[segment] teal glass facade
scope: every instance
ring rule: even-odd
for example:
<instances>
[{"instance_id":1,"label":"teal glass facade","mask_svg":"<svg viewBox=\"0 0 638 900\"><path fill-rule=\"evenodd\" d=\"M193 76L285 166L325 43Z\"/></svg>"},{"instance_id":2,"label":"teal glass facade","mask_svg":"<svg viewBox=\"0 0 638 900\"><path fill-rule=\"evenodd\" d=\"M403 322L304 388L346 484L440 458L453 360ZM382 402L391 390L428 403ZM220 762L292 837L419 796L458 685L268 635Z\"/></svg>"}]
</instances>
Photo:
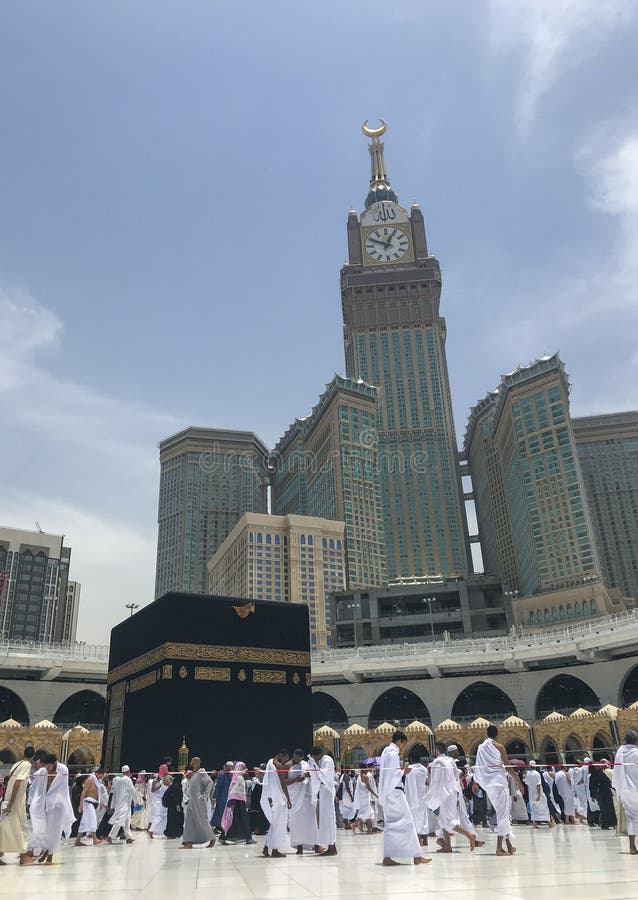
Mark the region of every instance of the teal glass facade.
<instances>
[{"instance_id":1,"label":"teal glass facade","mask_svg":"<svg viewBox=\"0 0 638 900\"><path fill-rule=\"evenodd\" d=\"M168 439L169 448L160 448L160 483L158 517L158 542L155 596L159 597L171 590L206 593L206 565L244 512L267 512L265 451L247 441L245 446L226 446L214 437L208 443L199 441L195 447L188 430L182 439Z\"/></svg>"},{"instance_id":2,"label":"teal glass facade","mask_svg":"<svg viewBox=\"0 0 638 900\"><path fill-rule=\"evenodd\" d=\"M428 324L370 330L356 334L346 358L349 375L379 386L379 468L388 576L462 575L469 571L467 539L444 343L446 334L439 319Z\"/></svg>"},{"instance_id":3,"label":"teal glass facade","mask_svg":"<svg viewBox=\"0 0 638 900\"><path fill-rule=\"evenodd\" d=\"M377 436L378 432L377 389L370 385L335 376L308 418L295 421L276 446L272 456L273 468L271 472L272 510L275 515L298 514L345 522L346 579L348 586L381 585L387 576L383 534L382 498L380 484Z\"/></svg>"},{"instance_id":4,"label":"teal glass facade","mask_svg":"<svg viewBox=\"0 0 638 900\"><path fill-rule=\"evenodd\" d=\"M638 411L573 419L578 456L599 551L600 564L605 583L610 587L617 588L626 597L638 600Z\"/></svg>"},{"instance_id":5,"label":"teal glass facade","mask_svg":"<svg viewBox=\"0 0 638 900\"><path fill-rule=\"evenodd\" d=\"M347 221L348 263L341 269L341 292L344 329L344 346L347 377L377 386L379 393L378 430L379 475L388 578L463 577L472 571L470 549L446 356L446 325L439 313L442 274L437 259L428 253L423 215L416 202L406 211L394 195L371 202L369 197L361 217L351 210ZM383 145L373 138L370 148L375 183L389 186L383 158ZM370 254L369 246L382 244L387 239L386 254ZM397 232L404 251L389 252Z\"/></svg>"},{"instance_id":6,"label":"teal glass facade","mask_svg":"<svg viewBox=\"0 0 638 900\"><path fill-rule=\"evenodd\" d=\"M569 410L569 386L562 361L556 355L543 358L504 377L497 390L476 406L471 413L465 440L465 448L475 489L475 499L485 566L499 568L509 586L525 597L584 584L584 580L599 578L599 562Z\"/></svg>"}]
</instances>

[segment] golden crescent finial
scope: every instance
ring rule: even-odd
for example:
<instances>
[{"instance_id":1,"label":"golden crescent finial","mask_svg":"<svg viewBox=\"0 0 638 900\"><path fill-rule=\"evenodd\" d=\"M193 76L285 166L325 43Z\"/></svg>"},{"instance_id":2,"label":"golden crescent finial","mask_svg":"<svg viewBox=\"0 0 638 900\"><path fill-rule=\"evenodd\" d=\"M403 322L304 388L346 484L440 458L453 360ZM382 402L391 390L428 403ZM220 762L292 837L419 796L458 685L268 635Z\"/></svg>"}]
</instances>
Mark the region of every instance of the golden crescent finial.
<instances>
[{"instance_id":1,"label":"golden crescent finial","mask_svg":"<svg viewBox=\"0 0 638 900\"><path fill-rule=\"evenodd\" d=\"M387 123L383 118L379 118L380 123L381 121L381 126L375 129L368 128L367 125L368 120L365 121L362 126L362 132L368 137L374 140L379 139L386 131L387 127Z\"/></svg>"}]
</instances>

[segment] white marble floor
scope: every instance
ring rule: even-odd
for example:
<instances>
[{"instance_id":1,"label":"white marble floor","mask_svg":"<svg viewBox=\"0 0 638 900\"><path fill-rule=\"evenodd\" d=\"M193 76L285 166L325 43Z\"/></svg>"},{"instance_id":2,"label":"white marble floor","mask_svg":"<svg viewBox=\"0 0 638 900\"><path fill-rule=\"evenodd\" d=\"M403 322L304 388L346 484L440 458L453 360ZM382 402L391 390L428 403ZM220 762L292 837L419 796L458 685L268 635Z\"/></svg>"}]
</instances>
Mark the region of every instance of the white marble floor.
<instances>
[{"instance_id":1,"label":"white marble floor","mask_svg":"<svg viewBox=\"0 0 638 900\"><path fill-rule=\"evenodd\" d=\"M256 846L239 845L189 851L179 851L179 842L151 840L141 833L132 846L120 845L77 848L65 843L53 867L19 867L12 856L0 872L0 898L41 898L55 900L93 895L103 900L132 900L143 896L149 900L300 900L304 898L351 898L355 900L414 900L425 891L435 900L476 900L495 897L499 900L587 900L621 900L638 897L638 857L629 856L626 838L580 826L534 831L523 826L516 829L518 852L514 857L498 858L494 855L495 837L486 830L487 845L473 854L460 841L453 856L436 856L428 866L381 867L381 835L368 837L339 832L337 858L298 857L292 853L285 859L262 858L263 837Z\"/></svg>"}]
</instances>

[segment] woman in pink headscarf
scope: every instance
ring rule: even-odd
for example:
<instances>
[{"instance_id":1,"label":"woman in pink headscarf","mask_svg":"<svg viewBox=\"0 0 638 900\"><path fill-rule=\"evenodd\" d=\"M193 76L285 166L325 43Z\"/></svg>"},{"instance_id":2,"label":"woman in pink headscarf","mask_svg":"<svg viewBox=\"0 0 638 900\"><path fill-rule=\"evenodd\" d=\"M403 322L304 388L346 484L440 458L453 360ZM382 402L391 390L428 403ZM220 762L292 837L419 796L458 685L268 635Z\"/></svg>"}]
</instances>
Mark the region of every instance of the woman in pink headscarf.
<instances>
[{"instance_id":1,"label":"woman in pink headscarf","mask_svg":"<svg viewBox=\"0 0 638 900\"><path fill-rule=\"evenodd\" d=\"M142 770L138 775L135 784L135 788L138 798L133 808L133 813L130 826L132 830L146 830L148 825L148 817L146 804L147 796L146 770Z\"/></svg>"},{"instance_id":2,"label":"woman in pink headscarf","mask_svg":"<svg viewBox=\"0 0 638 900\"><path fill-rule=\"evenodd\" d=\"M245 763L240 761L235 764L229 788L228 797L222 818L222 835L220 840L223 845L229 839L242 839L248 844L256 843L252 837L247 808L247 791L245 777L247 768Z\"/></svg>"}]
</instances>

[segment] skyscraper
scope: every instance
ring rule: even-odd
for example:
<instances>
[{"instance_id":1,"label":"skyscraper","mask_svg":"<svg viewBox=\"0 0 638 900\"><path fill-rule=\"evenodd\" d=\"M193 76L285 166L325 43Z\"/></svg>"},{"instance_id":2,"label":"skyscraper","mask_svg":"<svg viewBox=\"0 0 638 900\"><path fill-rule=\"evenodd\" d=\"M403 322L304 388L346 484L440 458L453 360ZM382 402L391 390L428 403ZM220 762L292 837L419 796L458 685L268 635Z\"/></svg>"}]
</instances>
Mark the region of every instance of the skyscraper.
<instances>
[{"instance_id":1,"label":"skyscraper","mask_svg":"<svg viewBox=\"0 0 638 900\"><path fill-rule=\"evenodd\" d=\"M617 588L625 596L638 601L638 410L611 414L574 418L573 423L576 445L598 547L602 574L608 587Z\"/></svg>"},{"instance_id":2,"label":"skyscraper","mask_svg":"<svg viewBox=\"0 0 638 900\"><path fill-rule=\"evenodd\" d=\"M386 571L377 448L377 388L336 375L307 418L295 421L275 447L271 459L272 510L275 515L306 515L345 523L346 581L349 588L383 584L386 579Z\"/></svg>"},{"instance_id":3,"label":"skyscraper","mask_svg":"<svg viewBox=\"0 0 638 900\"><path fill-rule=\"evenodd\" d=\"M475 499L480 530L485 571L502 573L511 587L527 596L569 588L599 578L600 569L569 410L569 385L562 360L556 355L543 357L503 377L497 391L489 394L471 412L465 439L465 449L475 490Z\"/></svg>"},{"instance_id":4,"label":"skyscraper","mask_svg":"<svg viewBox=\"0 0 638 900\"><path fill-rule=\"evenodd\" d=\"M511 590L519 591L519 578L506 492L501 460L493 431L493 418L499 395L499 391L492 391L472 409L465 437L464 452L472 478L478 529L485 571L500 575Z\"/></svg>"},{"instance_id":5,"label":"skyscraper","mask_svg":"<svg viewBox=\"0 0 638 900\"><path fill-rule=\"evenodd\" d=\"M79 602L79 584L69 595L68 586L76 583L68 580L71 548L64 545L64 536L0 526L0 630L6 638L16 640L58 642L74 640L77 609L73 612L76 595Z\"/></svg>"},{"instance_id":6,"label":"skyscraper","mask_svg":"<svg viewBox=\"0 0 638 900\"><path fill-rule=\"evenodd\" d=\"M267 512L267 447L251 432L190 427L160 443L160 483L158 517L159 522L155 594L158 598L170 590L206 593L206 565L244 512Z\"/></svg>"},{"instance_id":7,"label":"skyscraper","mask_svg":"<svg viewBox=\"0 0 638 900\"><path fill-rule=\"evenodd\" d=\"M342 590L345 584L344 523L315 517L290 515L282 516L245 513L208 564L208 593L243 598L307 604L309 609L311 647L323 650L331 645L331 624L330 594Z\"/></svg>"},{"instance_id":8,"label":"skyscraper","mask_svg":"<svg viewBox=\"0 0 638 900\"><path fill-rule=\"evenodd\" d=\"M379 387L378 447L385 544L388 576L462 575L472 571L445 349L446 326L439 312L441 276L438 260L428 253L423 215L416 203L408 211L400 206L384 167L383 122L379 129L362 129L369 136L372 176L363 214L350 210L347 227L349 261L340 272L347 376Z\"/></svg>"}]
</instances>

